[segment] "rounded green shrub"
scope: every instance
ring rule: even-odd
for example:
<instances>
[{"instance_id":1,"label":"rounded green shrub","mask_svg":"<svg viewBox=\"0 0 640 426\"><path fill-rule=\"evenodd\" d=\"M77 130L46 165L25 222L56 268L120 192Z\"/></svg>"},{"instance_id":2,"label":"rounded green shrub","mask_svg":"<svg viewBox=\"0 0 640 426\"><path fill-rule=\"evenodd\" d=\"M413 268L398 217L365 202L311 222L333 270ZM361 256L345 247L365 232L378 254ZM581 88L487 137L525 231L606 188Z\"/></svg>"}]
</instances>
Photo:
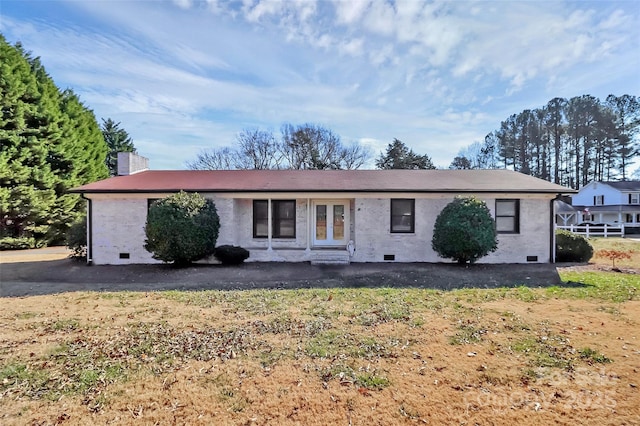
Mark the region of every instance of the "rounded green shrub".
<instances>
[{"instance_id":1,"label":"rounded green shrub","mask_svg":"<svg viewBox=\"0 0 640 426\"><path fill-rule=\"evenodd\" d=\"M242 247L230 245L224 245L217 247L214 253L214 257L218 260L225 265L237 265L242 263L250 256L250 252Z\"/></svg>"},{"instance_id":2,"label":"rounded green shrub","mask_svg":"<svg viewBox=\"0 0 640 426\"><path fill-rule=\"evenodd\" d=\"M23 250L27 249L38 248L42 246L42 244L38 245L34 237L4 237L0 239L0 250Z\"/></svg>"},{"instance_id":3,"label":"rounded green shrub","mask_svg":"<svg viewBox=\"0 0 640 426\"><path fill-rule=\"evenodd\" d=\"M437 217L435 222L432 241L432 247L440 257L452 259L463 265L468 262L473 263L480 258L496 250L498 242L495 223L485 202L474 197L457 197L446 206Z\"/></svg>"},{"instance_id":4,"label":"rounded green shrub","mask_svg":"<svg viewBox=\"0 0 640 426\"><path fill-rule=\"evenodd\" d=\"M565 230L556 230L556 262L588 262L594 254L594 250L590 243L584 236Z\"/></svg>"},{"instance_id":5,"label":"rounded green shrub","mask_svg":"<svg viewBox=\"0 0 640 426\"><path fill-rule=\"evenodd\" d=\"M153 258L177 265L184 265L208 256L214 253L219 232L220 224L215 204L196 193L181 192L155 202L150 206L145 227L146 239L144 248L153 254Z\"/></svg>"},{"instance_id":6,"label":"rounded green shrub","mask_svg":"<svg viewBox=\"0 0 640 426\"><path fill-rule=\"evenodd\" d=\"M73 251L70 257L80 260L86 259L87 253L87 219L85 215L74 222L70 227L66 235L66 246Z\"/></svg>"}]
</instances>

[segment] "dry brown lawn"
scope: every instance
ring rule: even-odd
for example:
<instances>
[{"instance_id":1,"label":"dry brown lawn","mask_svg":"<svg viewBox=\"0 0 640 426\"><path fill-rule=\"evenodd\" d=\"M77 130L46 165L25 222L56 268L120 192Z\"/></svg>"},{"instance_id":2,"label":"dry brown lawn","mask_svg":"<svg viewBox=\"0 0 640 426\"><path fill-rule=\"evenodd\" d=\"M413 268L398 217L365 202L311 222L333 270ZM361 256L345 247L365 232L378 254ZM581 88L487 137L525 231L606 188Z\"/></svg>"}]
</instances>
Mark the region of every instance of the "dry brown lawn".
<instances>
[{"instance_id":1,"label":"dry brown lawn","mask_svg":"<svg viewBox=\"0 0 640 426\"><path fill-rule=\"evenodd\" d=\"M338 289L120 293L79 292L54 295L0 299L0 425L170 424L191 425L247 425L538 424L640 424L640 274L573 270L566 274L576 287L543 289L531 288L441 291L418 289Z\"/></svg>"}]
</instances>

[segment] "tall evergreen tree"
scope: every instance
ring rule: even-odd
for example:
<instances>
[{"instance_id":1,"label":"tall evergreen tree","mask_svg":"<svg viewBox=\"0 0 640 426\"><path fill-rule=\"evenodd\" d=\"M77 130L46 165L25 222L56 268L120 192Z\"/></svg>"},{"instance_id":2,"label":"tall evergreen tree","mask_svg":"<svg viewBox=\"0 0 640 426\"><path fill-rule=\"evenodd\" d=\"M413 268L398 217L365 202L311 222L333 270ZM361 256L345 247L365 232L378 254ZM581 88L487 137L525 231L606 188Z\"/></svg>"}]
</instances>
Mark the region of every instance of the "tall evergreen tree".
<instances>
[{"instance_id":1,"label":"tall evergreen tree","mask_svg":"<svg viewBox=\"0 0 640 426\"><path fill-rule=\"evenodd\" d=\"M409 148L401 141L396 138L387 146L386 153L381 153L379 158L376 161L376 167L379 169L434 169L436 168L428 155L419 155Z\"/></svg>"},{"instance_id":2,"label":"tall evergreen tree","mask_svg":"<svg viewBox=\"0 0 640 426\"><path fill-rule=\"evenodd\" d=\"M633 159L640 154L640 142L635 138L640 128L640 100L635 96L625 94L621 96L609 95L606 100L607 105L612 111L614 115L616 147L616 151L618 159L618 167L624 181L628 176L628 167L634 163Z\"/></svg>"},{"instance_id":3,"label":"tall evergreen tree","mask_svg":"<svg viewBox=\"0 0 640 426\"><path fill-rule=\"evenodd\" d=\"M126 130L120 128L120 122L114 122L110 117L107 120L103 119L101 129L103 136L108 148L108 153L105 162L109 170L110 177L117 175L117 152L131 152L135 153L136 149L131 138Z\"/></svg>"},{"instance_id":4,"label":"tall evergreen tree","mask_svg":"<svg viewBox=\"0 0 640 426\"><path fill-rule=\"evenodd\" d=\"M61 93L47 73L38 58L32 58L20 45L12 46L0 35L0 100L1 104L0 131L0 236L9 247L15 239L22 241L15 246L38 245L60 241L69 225L85 204L79 196L66 194L67 189L107 176L104 160L106 146L99 132L92 113L82 106L72 92ZM93 125L94 131L88 131Z\"/></svg>"},{"instance_id":5,"label":"tall evergreen tree","mask_svg":"<svg viewBox=\"0 0 640 426\"><path fill-rule=\"evenodd\" d=\"M31 69L28 56L20 46L12 47L0 34L0 87L2 104L0 122L0 239L32 239L42 240L49 230L48 213L55 200L55 189L56 179L48 161L48 144L52 137L45 132L53 114L42 107L50 102Z\"/></svg>"},{"instance_id":6,"label":"tall evergreen tree","mask_svg":"<svg viewBox=\"0 0 640 426\"><path fill-rule=\"evenodd\" d=\"M637 137L640 126L640 103L637 97L628 95L619 96L609 95L605 104L591 95L582 95L570 99L554 98L541 108L513 114L501 123L499 129L488 134L480 151L473 144L460 151L471 164L473 168L484 167L488 162L525 173L577 189L594 180L628 179L629 167L640 156L640 142Z\"/></svg>"}]
</instances>

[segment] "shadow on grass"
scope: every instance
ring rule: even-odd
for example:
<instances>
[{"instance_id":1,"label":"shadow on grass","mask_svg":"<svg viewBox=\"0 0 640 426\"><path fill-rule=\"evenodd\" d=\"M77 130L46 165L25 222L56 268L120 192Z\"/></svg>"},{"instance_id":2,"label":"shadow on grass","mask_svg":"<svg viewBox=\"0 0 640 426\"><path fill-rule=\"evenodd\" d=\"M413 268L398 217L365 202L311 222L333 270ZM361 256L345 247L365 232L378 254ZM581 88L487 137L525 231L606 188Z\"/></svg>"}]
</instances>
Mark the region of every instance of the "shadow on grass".
<instances>
[{"instance_id":1,"label":"shadow on grass","mask_svg":"<svg viewBox=\"0 0 640 426\"><path fill-rule=\"evenodd\" d=\"M9 297L53 294L75 291L117 291L208 290L279 289L320 288L421 288L447 290L470 288L483 289L506 287L578 287L586 285L578 282L563 283L554 264L477 264L465 266L443 263L353 263L349 265L311 265L307 263L250 263L234 266L196 264L180 268L162 264L146 265L115 265L91 266L69 259L53 261L29 262L2 264L0 268L0 297Z\"/></svg>"}]
</instances>

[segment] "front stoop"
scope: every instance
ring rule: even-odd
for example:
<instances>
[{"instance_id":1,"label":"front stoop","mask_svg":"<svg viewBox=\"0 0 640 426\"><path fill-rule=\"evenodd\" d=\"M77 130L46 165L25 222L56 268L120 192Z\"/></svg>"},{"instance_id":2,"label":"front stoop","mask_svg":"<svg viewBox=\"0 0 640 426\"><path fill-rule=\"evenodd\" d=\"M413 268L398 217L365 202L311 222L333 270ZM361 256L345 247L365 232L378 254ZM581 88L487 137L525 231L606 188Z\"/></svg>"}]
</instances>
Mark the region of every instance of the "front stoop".
<instances>
[{"instance_id":1,"label":"front stoop","mask_svg":"<svg viewBox=\"0 0 640 426\"><path fill-rule=\"evenodd\" d=\"M313 265L328 265L346 265L350 264L350 258L349 253L345 250L338 251L324 251L314 252L311 257L310 263Z\"/></svg>"}]
</instances>

